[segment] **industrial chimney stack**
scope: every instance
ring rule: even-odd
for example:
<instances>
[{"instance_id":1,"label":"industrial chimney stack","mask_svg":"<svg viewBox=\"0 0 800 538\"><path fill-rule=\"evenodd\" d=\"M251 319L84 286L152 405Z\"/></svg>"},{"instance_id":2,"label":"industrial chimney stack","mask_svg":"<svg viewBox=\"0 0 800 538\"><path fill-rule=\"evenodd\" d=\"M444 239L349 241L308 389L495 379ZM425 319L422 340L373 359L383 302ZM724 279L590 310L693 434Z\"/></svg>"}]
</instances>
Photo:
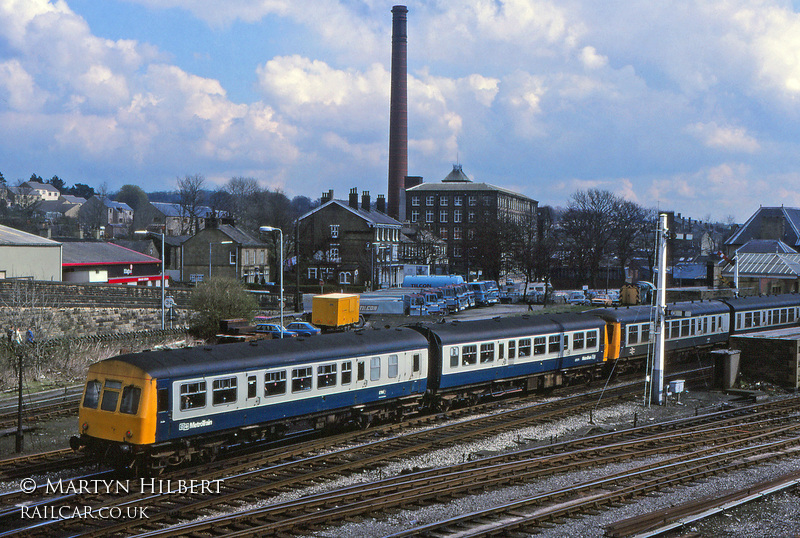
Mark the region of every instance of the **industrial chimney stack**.
<instances>
[{"instance_id":1,"label":"industrial chimney stack","mask_svg":"<svg viewBox=\"0 0 800 538\"><path fill-rule=\"evenodd\" d=\"M405 221L405 177L408 172L407 104L407 6L397 5L392 8L393 20L391 72L391 90L388 179L388 215L400 221Z\"/></svg>"}]
</instances>

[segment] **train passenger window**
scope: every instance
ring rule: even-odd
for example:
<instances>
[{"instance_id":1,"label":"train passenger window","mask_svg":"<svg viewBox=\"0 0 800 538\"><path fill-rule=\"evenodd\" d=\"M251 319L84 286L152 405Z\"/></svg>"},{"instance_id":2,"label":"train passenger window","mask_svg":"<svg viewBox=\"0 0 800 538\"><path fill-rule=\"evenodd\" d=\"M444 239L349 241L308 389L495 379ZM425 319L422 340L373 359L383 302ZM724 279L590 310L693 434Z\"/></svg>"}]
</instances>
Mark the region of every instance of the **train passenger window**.
<instances>
[{"instance_id":1,"label":"train passenger window","mask_svg":"<svg viewBox=\"0 0 800 538\"><path fill-rule=\"evenodd\" d=\"M696 333L696 321L693 317L690 321L690 335L695 335Z\"/></svg>"},{"instance_id":2,"label":"train passenger window","mask_svg":"<svg viewBox=\"0 0 800 538\"><path fill-rule=\"evenodd\" d=\"M635 344L639 342L638 329L638 325L632 325L628 327L628 342L627 340L628 345Z\"/></svg>"},{"instance_id":3,"label":"train passenger window","mask_svg":"<svg viewBox=\"0 0 800 538\"><path fill-rule=\"evenodd\" d=\"M650 338L650 325L651 324L647 323L641 326L641 330L640 341L644 343L649 342Z\"/></svg>"},{"instance_id":4,"label":"train passenger window","mask_svg":"<svg viewBox=\"0 0 800 538\"><path fill-rule=\"evenodd\" d=\"M499 343L498 346L498 359L500 360L504 359L504 345L503 343Z\"/></svg>"},{"instance_id":5,"label":"train passenger window","mask_svg":"<svg viewBox=\"0 0 800 538\"><path fill-rule=\"evenodd\" d=\"M352 378L352 365L351 361L347 361L342 363L341 382L342 385L350 385Z\"/></svg>"},{"instance_id":6,"label":"train passenger window","mask_svg":"<svg viewBox=\"0 0 800 538\"><path fill-rule=\"evenodd\" d=\"M480 363L494 362L494 343L485 343L480 345Z\"/></svg>"},{"instance_id":7,"label":"train passenger window","mask_svg":"<svg viewBox=\"0 0 800 538\"><path fill-rule=\"evenodd\" d=\"M101 405L101 410L108 411L116 411L119 395L119 391L122 387L122 383L119 381L106 380L103 393Z\"/></svg>"},{"instance_id":8,"label":"train passenger window","mask_svg":"<svg viewBox=\"0 0 800 538\"><path fill-rule=\"evenodd\" d=\"M247 387L248 389L248 393L247 397L248 399L257 397L257 377L253 375L254 376L248 376L248 383Z\"/></svg>"},{"instance_id":9,"label":"train passenger window","mask_svg":"<svg viewBox=\"0 0 800 538\"><path fill-rule=\"evenodd\" d=\"M362 360L357 363L357 380L362 382L365 378L365 364Z\"/></svg>"},{"instance_id":10,"label":"train passenger window","mask_svg":"<svg viewBox=\"0 0 800 538\"><path fill-rule=\"evenodd\" d=\"M757 327L761 325L761 312L754 312L753 315L753 326Z\"/></svg>"},{"instance_id":11,"label":"train passenger window","mask_svg":"<svg viewBox=\"0 0 800 538\"><path fill-rule=\"evenodd\" d=\"M794 322L796 309L794 308L789 308L788 313L788 322Z\"/></svg>"},{"instance_id":12,"label":"train passenger window","mask_svg":"<svg viewBox=\"0 0 800 538\"><path fill-rule=\"evenodd\" d=\"M458 346L452 346L450 349L450 368L456 368L459 364L459 350Z\"/></svg>"},{"instance_id":13,"label":"train passenger window","mask_svg":"<svg viewBox=\"0 0 800 538\"><path fill-rule=\"evenodd\" d=\"M389 356L388 361L388 378L396 378L398 375L398 356L395 354Z\"/></svg>"},{"instance_id":14,"label":"train passenger window","mask_svg":"<svg viewBox=\"0 0 800 538\"><path fill-rule=\"evenodd\" d=\"M313 381L312 376L312 367L306 367L304 368L297 368L292 370L292 393L311 390Z\"/></svg>"},{"instance_id":15,"label":"train passenger window","mask_svg":"<svg viewBox=\"0 0 800 538\"><path fill-rule=\"evenodd\" d=\"M464 365L471 365L477 363L477 345L468 345L463 347L462 352L462 360Z\"/></svg>"},{"instance_id":16,"label":"train passenger window","mask_svg":"<svg viewBox=\"0 0 800 538\"><path fill-rule=\"evenodd\" d=\"M711 331L712 333L716 332L716 316L715 316L711 318Z\"/></svg>"},{"instance_id":17,"label":"train passenger window","mask_svg":"<svg viewBox=\"0 0 800 538\"><path fill-rule=\"evenodd\" d=\"M675 339L680 337L680 322L681 321L677 320L671 322L671 326L670 337L671 338Z\"/></svg>"},{"instance_id":18,"label":"train passenger window","mask_svg":"<svg viewBox=\"0 0 800 538\"><path fill-rule=\"evenodd\" d=\"M568 350L569 348L569 337L568 335L564 335L563 340L563 346L564 350Z\"/></svg>"},{"instance_id":19,"label":"train passenger window","mask_svg":"<svg viewBox=\"0 0 800 538\"><path fill-rule=\"evenodd\" d=\"M550 335L548 341L548 353L557 353L561 351L561 335Z\"/></svg>"},{"instance_id":20,"label":"train passenger window","mask_svg":"<svg viewBox=\"0 0 800 538\"><path fill-rule=\"evenodd\" d=\"M134 415L138 412L138 407L141 394L141 388L131 385L124 387L122 394L122 397L120 405L120 412L122 413Z\"/></svg>"},{"instance_id":21,"label":"train passenger window","mask_svg":"<svg viewBox=\"0 0 800 538\"><path fill-rule=\"evenodd\" d=\"M381 362L380 357L372 357L370 361L370 381L379 381L380 377Z\"/></svg>"},{"instance_id":22,"label":"train passenger window","mask_svg":"<svg viewBox=\"0 0 800 538\"><path fill-rule=\"evenodd\" d=\"M237 377L231 377L229 378L213 380L212 393L212 401L213 405L221 405L237 401Z\"/></svg>"},{"instance_id":23,"label":"train passenger window","mask_svg":"<svg viewBox=\"0 0 800 538\"><path fill-rule=\"evenodd\" d=\"M337 385L336 384L337 364L328 364L326 365L321 365L317 367L317 388L323 388Z\"/></svg>"},{"instance_id":24,"label":"train passenger window","mask_svg":"<svg viewBox=\"0 0 800 538\"><path fill-rule=\"evenodd\" d=\"M508 355L509 359L514 359L515 357L515 353L516 349L515 344L517 343L513 340L508 341Z\"/></svg>"},{"instance_id":25,"label":"train passenger window","mask_svg":"<svg viewBox=\"0 0 800 538\"><path fill-rule=\"evenodd\" d=\"M573 336L573 349L575 350L584 349L584 340L585 336L584 332L576 332Z\"/></svg>"},{"instance_id":26,"label":"train passenger window","mask_svg":"<svg viewBox=\"0 0 800 538\"><path fill-rule=\"evenodd\" d=\"M587 331L586 338L586 345L587 349L592 349L597 348L598 344L598 334L597 330Z\"/></svg>"},{"instance_id":27,"label":"train passenger window","mask_svg":"<svg viewBox=\"0 0 800 538\"><path fill-rule=\"evenodd\" d=\"M285 369L280 371L268 372L265 375L265 396L271 396L282 395L286 393L286 373Z\"/></svg>"},{"instance_id":28,"label":"train passenger window","mask_svg":"<svg viewBox=\"0 0 800 538\"><path fill-rule=\"evenodd\" d=\"M163 412L168 411L169 407L168 402L168 389L163 388L157 390L157 412Z\"/></svg>"},{"instance_id":29,"label":"train passenger window","mask_svg":"<svg viewBox=\"0 0 800 538\"><path fill-rule=\"evenodd\" d=\"M414 354L413 357L413 364L412 368L413 372L419 372L421 367L420 356L420 354Z\"/></svg>"},{"instance_id":30,"label":"train passenger window","mask_svg":"<svg viewBox=\"0 0 800 538\"><path fill-rule=\"evenodd\" d=\"M787 323L787 309L781 309L780 316L780 322L783 323Z\"/></svg>"},{"instance_id":31,"label":"train passenger window","mask_svg":"<svg viewBox=\"0 0 800 538\"><path fill-rule=\"evenodd\" d=\"M518 343L518 357L526 357L531 356L531 339L520 339ZM544 354L544 337L538 337L534 339L534 354Z\"/></svg>"},{"instance_id":32,"label":"train passenger window","mask_svg":"<svg viewBox=\"0 0 800 538\"><path fill-rule=\"evenodd\" d=\"M101 385L100 381L96 380L92 380L87 383L85 394L83 402L83 406L89 408L93 409L97 409L99 402L101 389Z\"/></svg>"},{"instance_id":33,"label":"train passenger window","mask_svg":"<svg viewBox=\"0 0 800 538\"><path fill-rule=\"evenodd\" d=\"M752 312L746 312L744 318L744 328L748 328L752 326L752 322L753 316Z\"/></svg>"},{"instance_id":34,"label":"train passenger window","mask_svg":"<svg viewBox=\"0 0 800 538\"><path fill-rule=\"evenodd\" d=\"M683 337L689 336L690 320L686 319L685 320L681 320L681 331L680 336Z\"/></svg>"},{"instance_id":35,"label":"train passenger window","mask_svg":"<svg viewBox=\"0 0 800 538\"><path fill-rule=\"evenodd\" d=\"M772 311L772 313L770 323L774 325L779 323L779 309L778 311L777 309Z\"/></svg>"},{"instance_id":36,"label":"train passenger window","mask_svg":"<svg viewBox=\"0 0 800 538\"><path fill-rule=\"evenodd\" d=\"M708 317L704 317L702 321L702 328L701 332L704 334L708 332Z\"/></svg>"},{"instance_id":37,"label":"train passenger window","mask_svg":"<svg viewBox=\"0 0 800 538\"><path fill-rule=\"evenodd\" d=\"M180 410L185 410L206 407L206 382L196 382L194 383L190 383L182 384L180 388L181 397L180 406Z\"/></svg>"}]
</instances>

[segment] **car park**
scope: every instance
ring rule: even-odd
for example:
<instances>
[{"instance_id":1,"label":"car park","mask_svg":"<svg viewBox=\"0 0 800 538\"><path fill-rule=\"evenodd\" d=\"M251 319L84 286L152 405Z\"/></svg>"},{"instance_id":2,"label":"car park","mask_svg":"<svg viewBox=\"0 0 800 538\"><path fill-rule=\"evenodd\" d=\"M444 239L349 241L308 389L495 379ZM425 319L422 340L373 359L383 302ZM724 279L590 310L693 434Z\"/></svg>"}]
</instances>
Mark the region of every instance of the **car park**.
<instances>
[{"instance_id":1,"label":"car park","mask_svg":"<svg viewBox=\"0 0 800 538\"><path fill-rule=\"evenodd\" d=\"M297 321L290 323L286 326L287 330L295 333L299 336L307 336L305 337L315 336L321 334L321 329L308 322Z\"/></svg>"},{"instance_id":2,"label":"car park","mask_svg":"<svg viewBox=\"0 0 800 538\"><path fill-rule=\"evenodd\" d=\"M282 327L278 324L270 323L264 323L262 324L257 324L255 328L255 332L261 334L269 334L273 338L289 338L298 336L297 333Z\"/></svg>"}]
</instances>

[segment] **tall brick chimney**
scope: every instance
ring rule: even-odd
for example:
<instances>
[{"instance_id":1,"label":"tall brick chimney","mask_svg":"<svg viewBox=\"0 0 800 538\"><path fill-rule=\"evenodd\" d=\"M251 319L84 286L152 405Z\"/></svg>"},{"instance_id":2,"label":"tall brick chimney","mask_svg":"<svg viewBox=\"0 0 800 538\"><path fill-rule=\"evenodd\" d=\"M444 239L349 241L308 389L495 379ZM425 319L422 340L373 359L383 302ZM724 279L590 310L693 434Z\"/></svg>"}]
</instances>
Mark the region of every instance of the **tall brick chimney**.
<instances>
[{"instance_id":1,"label":"tall brick chimney","mask_svg":"<svg viewBox=\"0 0 800 538\"><path fill-rule=\"evenodd\" d=\"M385 214L386 212L386 201L384 195L380 194L377 196L376 205L376 210L380 212Z\"/></svg>"},{"instance_id":2,"label":"tall brick chimney","mask_svg":"<svg viewBox=\"0 0 800 538\"><path fill-rule=\"evenodd\" d=\"M388 180L388 215L400 221L405 221L405 189L404 180L408 170L407 100L407 14L408 10L406 6L398 5L392 8L393 20L392 43L390 116Z\"/></svg>"},{"instance_id":3,"label":"tall brick chimney","mask_svg":"<svg viewBox=\"0 0 800 538\"><path fill-rule=\"evenodd\" d=\"M349 197L348 205L352 208L354 209L358 209L359 208L358 201L358 195L357 188L351 188L350 192Z\"/></svg>"},{"instance_id":4,"label":"tall brick chimney","mask_svg":"<svg viewBox=\"0 0 800 538\"><path fill-rule=\"evenodd\" d=\"M361 206L362 210L367 211L371 211L371 199L369 191L362 191L362 195L361 198L362 202Z\"/></svg>"}]
</instances>

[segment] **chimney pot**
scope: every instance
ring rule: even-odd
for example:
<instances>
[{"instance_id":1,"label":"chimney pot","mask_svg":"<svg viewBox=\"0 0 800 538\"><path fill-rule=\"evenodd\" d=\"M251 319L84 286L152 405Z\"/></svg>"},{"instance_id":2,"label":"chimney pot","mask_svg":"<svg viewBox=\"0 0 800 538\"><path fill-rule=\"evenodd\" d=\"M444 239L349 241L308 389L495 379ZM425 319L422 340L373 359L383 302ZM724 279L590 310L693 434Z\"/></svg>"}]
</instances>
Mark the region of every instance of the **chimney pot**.
<instances>
[{"instance_id":1,"label":"chimney pot","mask_svg":"<svg viewBox=\"0 0 800 538\"><path fill-rule=\"evenodd\" d=\"M376 205L376 210L380 212L385 214L386 212L386 200L384 196L385 195L380 194L377 196Z\"/></svg>"},{"instance_id":2,"label":"chimney pot","mask_svg":"<svg viewBox=\"0 0 800 538\"><path fill-rule=\"evenodd\" d=\"M365 211L371 211L371 199L369 191L362 191L362 209Z\"/></svg>"}]
</instances>

